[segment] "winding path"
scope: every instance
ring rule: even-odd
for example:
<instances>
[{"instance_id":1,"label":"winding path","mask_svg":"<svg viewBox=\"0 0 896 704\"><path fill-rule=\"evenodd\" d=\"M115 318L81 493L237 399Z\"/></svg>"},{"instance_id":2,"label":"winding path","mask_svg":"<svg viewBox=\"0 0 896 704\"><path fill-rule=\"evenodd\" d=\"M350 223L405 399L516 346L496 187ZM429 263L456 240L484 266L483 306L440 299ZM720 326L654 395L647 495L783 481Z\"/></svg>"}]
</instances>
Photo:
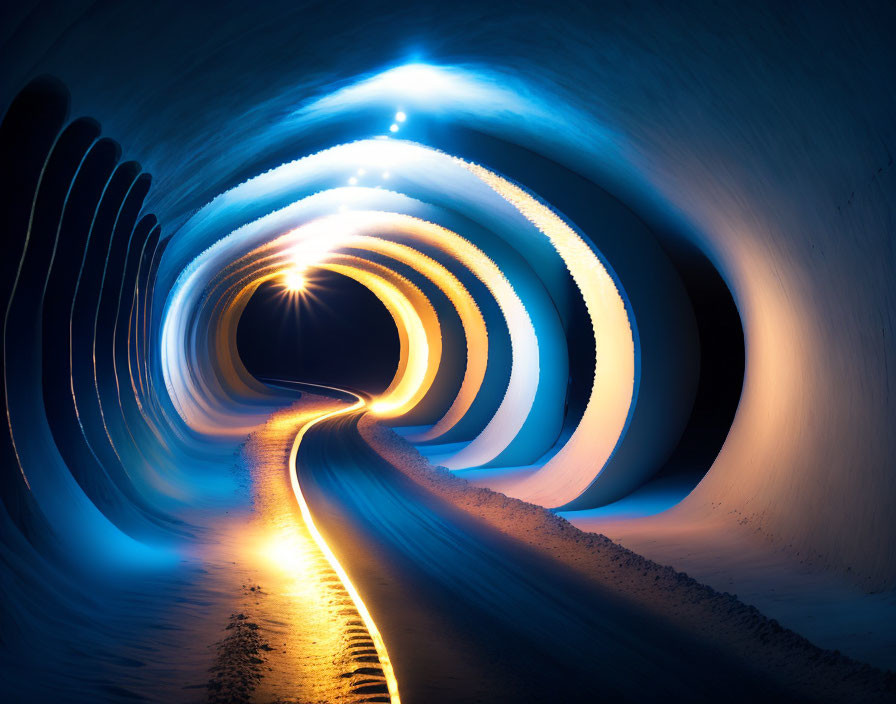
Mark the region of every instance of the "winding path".
<instances>
[{"instance_id":1,"label":"winding path","mask_svg":"<svg viewBox=\"0 0 896 704\"><path fill-rule=\"evenodd\" d=\"M386 642L403 702L540 702L656 700L723 701L766 701L780 698L783 693L742 664L730 662L682 632L627 603L427 492L377 455L360 436L357 427L364 410L358 409L320 421L304 433L296 453L297 482L323 537L350 574Z\"/></svg>"}]
</instances>

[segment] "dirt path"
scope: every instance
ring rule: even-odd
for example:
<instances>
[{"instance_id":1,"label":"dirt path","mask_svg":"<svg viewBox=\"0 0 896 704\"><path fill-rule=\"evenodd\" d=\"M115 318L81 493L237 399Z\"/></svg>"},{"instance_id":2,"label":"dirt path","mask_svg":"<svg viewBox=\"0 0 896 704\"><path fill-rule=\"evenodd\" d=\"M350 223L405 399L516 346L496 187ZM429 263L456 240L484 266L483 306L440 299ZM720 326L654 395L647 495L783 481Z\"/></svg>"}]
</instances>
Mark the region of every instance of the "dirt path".
<instances>
[{"instance_id":1,"label":"dirt path","mask_svg":"<svg viewBox=\"0 0 896 704\"><path fill-rule=\"evenodd\" d=\"M208 701L213 704L235 702L325 704L390 701L383 673L371 636L344 584L309 532L292 489L288 464L293 441L304 424L346 404L306 394L298 404L277 414L249 437L242 454L242 463L249 475L254 508L250 520L233 535L234 571L240 578L238 609L222 627L222 638L215 646L215 662L209 673Z\"/></svg>"}]
</instances>

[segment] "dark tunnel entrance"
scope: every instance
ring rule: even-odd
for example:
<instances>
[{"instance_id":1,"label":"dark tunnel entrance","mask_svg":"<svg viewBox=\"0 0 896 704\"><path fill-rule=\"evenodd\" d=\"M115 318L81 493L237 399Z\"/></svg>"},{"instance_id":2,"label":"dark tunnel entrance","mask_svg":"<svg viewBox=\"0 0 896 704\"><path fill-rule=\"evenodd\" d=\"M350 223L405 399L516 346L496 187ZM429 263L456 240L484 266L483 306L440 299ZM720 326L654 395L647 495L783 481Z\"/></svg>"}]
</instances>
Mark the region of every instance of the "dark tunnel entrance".
<instances>
[{"instance_id":1,"label":"dark tunnel entrance","mask_svg":"<svg viewBox=\"0 0 896 704\"><path fill-rule=\"evenodd\" d=\"M316 270L308 276L308 291L298 295L288 295L278 278L264 283L253 294L240 319L237 331L237 346L240 357L249 372L258 379L283 379L358 389L373 394L381 393L391 382L399 362L399 341L397 329L391 315L371 291L351 278L324 270Z\"/></svg>"}]
</instances>

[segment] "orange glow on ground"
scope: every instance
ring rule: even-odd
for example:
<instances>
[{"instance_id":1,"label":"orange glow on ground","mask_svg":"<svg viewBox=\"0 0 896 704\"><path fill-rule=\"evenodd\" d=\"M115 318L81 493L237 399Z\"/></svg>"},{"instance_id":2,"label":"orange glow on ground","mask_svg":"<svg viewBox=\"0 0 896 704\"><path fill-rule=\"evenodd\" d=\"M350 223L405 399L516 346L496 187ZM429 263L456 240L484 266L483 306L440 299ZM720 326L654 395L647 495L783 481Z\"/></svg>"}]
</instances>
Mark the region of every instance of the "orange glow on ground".
<instances>
[{"instance_id":1,"label":"orange glow on ground","mask_svg":"<svg viewBox=\"0 0 896 704\"><path fill-rule=\"evenodd\" d=\"M231 529L234 543L227 559L237 561L239 575L247 601L241 606L248 619L258 624L260 634L271 647L265 654L265 673L253 694L253 701L296 701L359 702L366 696L353 691L360 679L378 679L387 687L391 704L399 703L397 682L382 638L362 598L316 526L300 488L295 470L299 445L307 430L324 419L356 411L364 406L363 399L351 404L306 394L296 405L278 412L252 434L244 456L252 476L253 513L247 522ZM371 668L369 660L359 661L358 634L367 635L375 652L382 674L352 674L360 667Z\"/></svg>"}]
</instances>

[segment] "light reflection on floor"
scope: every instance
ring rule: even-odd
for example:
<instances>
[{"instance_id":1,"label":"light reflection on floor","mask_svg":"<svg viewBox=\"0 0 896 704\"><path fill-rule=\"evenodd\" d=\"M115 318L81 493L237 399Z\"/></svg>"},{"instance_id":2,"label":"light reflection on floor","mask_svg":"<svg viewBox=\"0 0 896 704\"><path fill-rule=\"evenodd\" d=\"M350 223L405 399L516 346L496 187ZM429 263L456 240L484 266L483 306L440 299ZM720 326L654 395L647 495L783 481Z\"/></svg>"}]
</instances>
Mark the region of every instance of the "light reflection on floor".
<instances>
[{"instance_id":1,"label":"light reflection on floor","mask_svg":"<svg viewBox=\"0 0 896 704\"><path fill-rule=\"evenodd\" d=\"M271 649L265 652L261 678L251 700L259 702L328 702L391 701L374 644L349 594L306 528L289 480L288 461L293 441L300 428L314 418L346 404L307 396L299 404L273 415L270 421L250 436L242 455L251 475L251 488L254 510L247 526L241 530L236 543L241 563L248 565L242 590L245 616L258 625L263 639Z\"/></svg>"}]
</instances>

